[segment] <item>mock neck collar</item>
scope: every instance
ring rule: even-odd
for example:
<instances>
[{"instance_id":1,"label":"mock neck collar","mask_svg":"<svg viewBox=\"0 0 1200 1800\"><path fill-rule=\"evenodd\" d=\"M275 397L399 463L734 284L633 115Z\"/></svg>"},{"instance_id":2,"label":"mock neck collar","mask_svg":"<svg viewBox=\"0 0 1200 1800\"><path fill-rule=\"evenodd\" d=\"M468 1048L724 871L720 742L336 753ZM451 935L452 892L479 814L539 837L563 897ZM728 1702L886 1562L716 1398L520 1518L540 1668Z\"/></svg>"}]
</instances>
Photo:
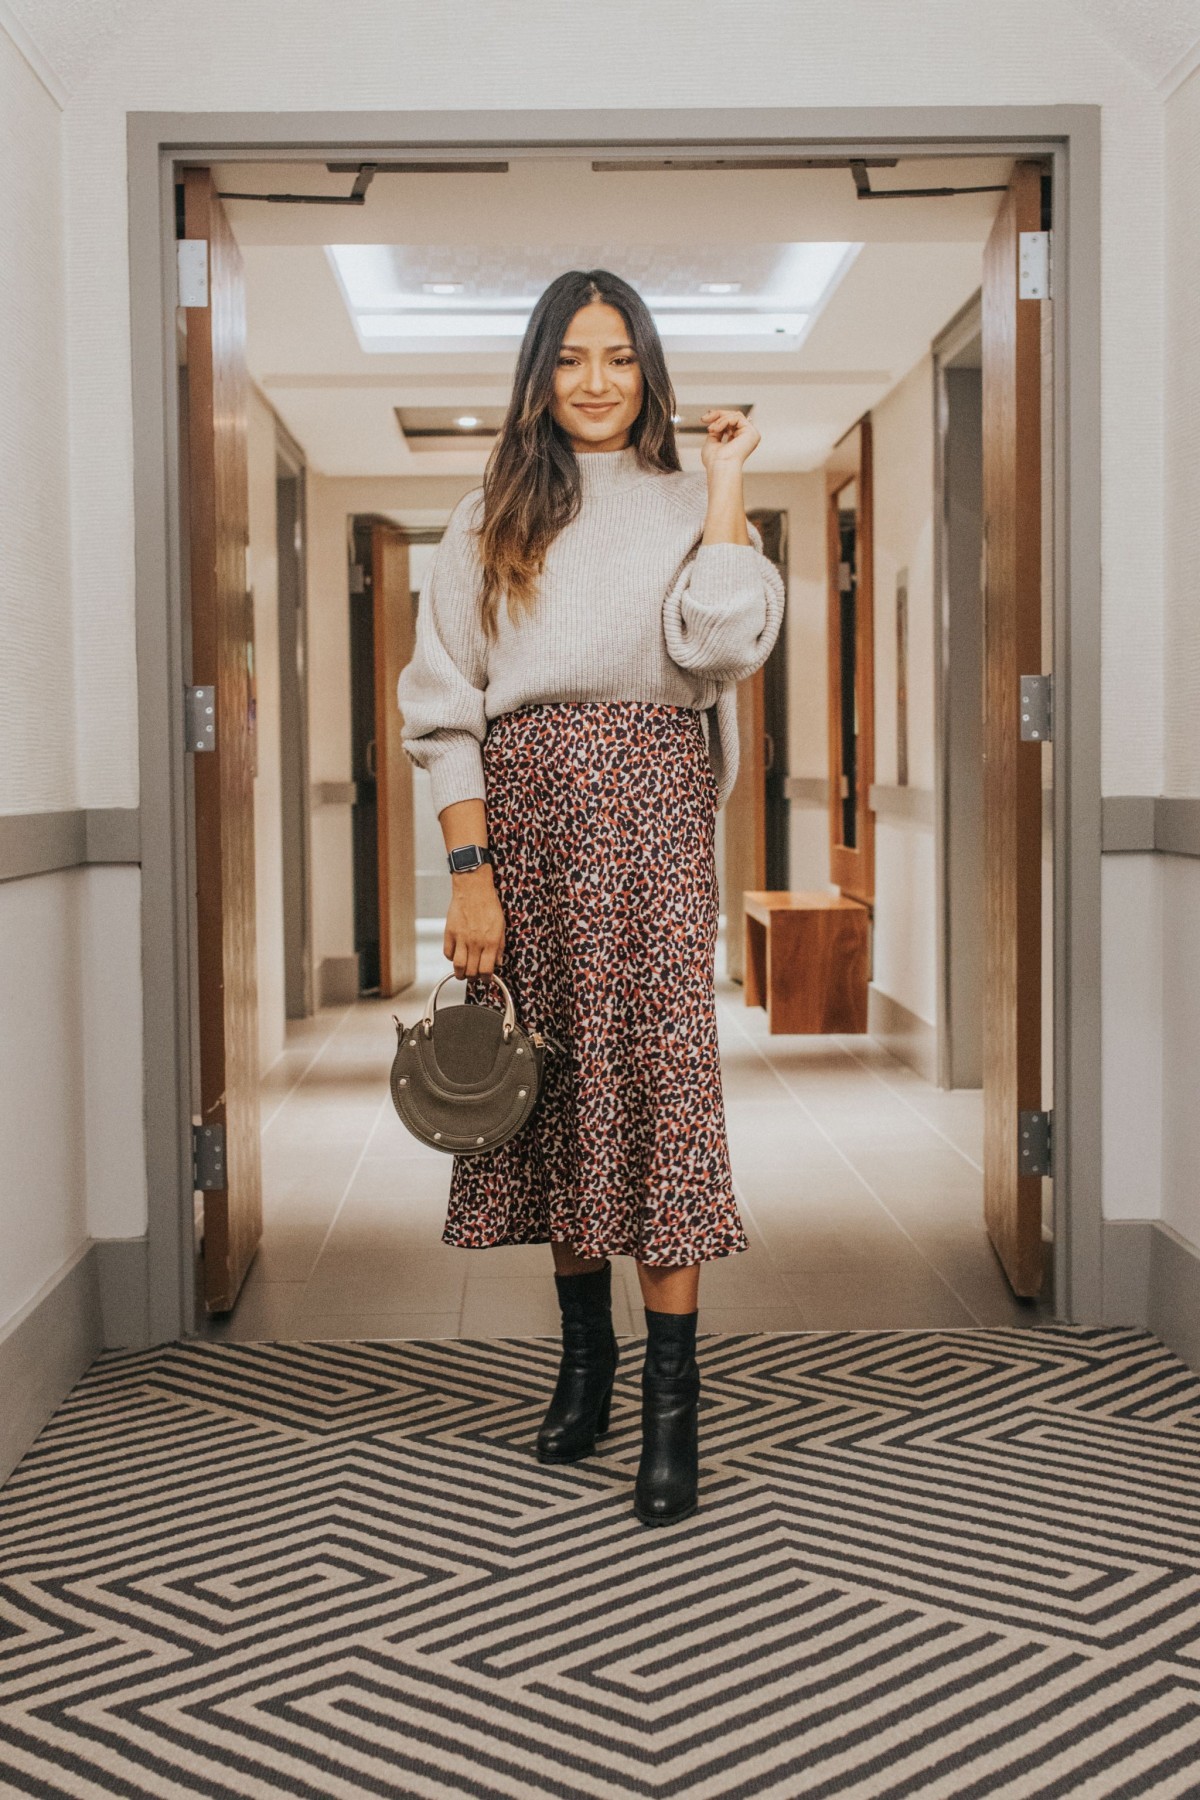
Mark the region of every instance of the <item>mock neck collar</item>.
<instances>
[{"instance_id":1,"label":"mock neck collar","mask_svg":"<svg viewBox=\"0 0 1200 1800\"><path fill-rule=\"evenodd\" d=\"M628 445L620 450L604 452L593 451L577 453L576 459L580 474L581 492L585 495L606 494L628 486L641 472L636 446Z\"/></svg>"}]
</instances>

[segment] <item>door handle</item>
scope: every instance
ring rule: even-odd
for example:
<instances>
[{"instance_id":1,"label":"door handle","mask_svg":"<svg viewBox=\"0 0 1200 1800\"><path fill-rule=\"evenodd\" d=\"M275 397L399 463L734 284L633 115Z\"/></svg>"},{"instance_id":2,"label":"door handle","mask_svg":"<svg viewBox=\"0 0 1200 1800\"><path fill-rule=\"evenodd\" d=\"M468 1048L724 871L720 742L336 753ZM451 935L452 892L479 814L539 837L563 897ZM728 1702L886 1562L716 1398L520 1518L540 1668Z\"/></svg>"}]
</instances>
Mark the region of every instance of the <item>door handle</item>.
<instances>
[{"instance_id":1,"label":"door handle","mask_svg":"<svg viewBox=\"0 0 1200 1800\"><path fill-rule=\"evenodd\" d=\"M368 743L365 752L365 764L368 777L372 779L377 779L377 748L376 741L373 737Z\"/></svg>"},{"instance_id":2,"label":"door handle","mask_svg":"<svg viewBox=\"0 0 1200 1800\"><path fill-rule=\"evenodd\" d=\"M769 773L773 770L775 762L775 744L773 736L770 732L764 731L763 735L764 749L764 774Z\"/></svg>"}]
</instances>

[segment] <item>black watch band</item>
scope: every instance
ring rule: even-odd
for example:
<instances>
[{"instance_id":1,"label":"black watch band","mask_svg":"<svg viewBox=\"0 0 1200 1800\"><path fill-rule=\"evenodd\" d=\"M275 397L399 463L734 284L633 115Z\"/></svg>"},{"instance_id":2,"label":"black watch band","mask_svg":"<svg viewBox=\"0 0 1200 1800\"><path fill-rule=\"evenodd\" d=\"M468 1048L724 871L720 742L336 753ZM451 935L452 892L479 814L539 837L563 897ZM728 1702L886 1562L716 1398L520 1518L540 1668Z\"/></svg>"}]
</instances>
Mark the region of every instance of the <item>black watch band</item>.
<instances>
[{"instance_id":1,"label":"black watch band","mask_svg":"<svg viewBox=\"0 0 1200 1800\"><path fill-rule=\"evenodd\" d=\"M448 866L452 872L462 872L475 869L486 863L494 865L494 857L489 847L474 844L457 847L448 853Z\"/></svg>"}]
</instances>

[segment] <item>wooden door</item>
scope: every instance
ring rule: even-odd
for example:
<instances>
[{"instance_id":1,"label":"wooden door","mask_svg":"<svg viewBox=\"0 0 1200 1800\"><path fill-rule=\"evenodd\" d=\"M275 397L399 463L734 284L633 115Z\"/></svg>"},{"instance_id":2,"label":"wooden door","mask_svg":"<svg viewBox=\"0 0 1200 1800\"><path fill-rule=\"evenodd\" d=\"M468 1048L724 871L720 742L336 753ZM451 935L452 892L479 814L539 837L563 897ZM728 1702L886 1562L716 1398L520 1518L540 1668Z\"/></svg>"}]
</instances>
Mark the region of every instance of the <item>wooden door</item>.
<instances>
[{"instance_id":1,"label":"wooden door","mask_svg":"<svg viewBox=\"0 0 1200 1800\"><path fill-rule=\"evenodd\" d=\"M209 304L186 309L186 462L193 683L216 690L216 748L193 755L194 782L200 1125L224 1128L224 1186L204 1191L202 1292L209 1313L231 1309L262 1233L255 911L254 817L253 616L247 576L248 506L244 285L241 259L209 171L195 168L184 174L185 236L209 243Z\"/></svg>"},{"instance_id":2,"label":"wooden door","mask_svg":"<svg viewBox=\"0 0 1200 1800\"><path fill-rule=\"evenodd\" d=\"M790 807L786 794L787 700L787 633L782 631L765 664L737 687L739 775L723 811L723 902L726 919L726 972L735 982L744 979L744 895L746 891L788 887L788 831ZM787 587L787 514L776 509L751 509L746 516L762 537L764 553L774 562Z\"/></svg>"},{"instance_id":3,"label":"wooden door","mask_svg":"<svg viewBox=\"0 0 1200 1800\"><path fill-rule=\"evenodd\" d=\"M1042 1286L1041 1177L1019 1172L1018 1114L1041 1109L1041 744L1019 740L1019 677L1042 670L1041 617L1041 300L1018 298L1019 233L1041 229L1041 167L1017 163L985 248L983 275L982 392L984 548L984 857L985 1009L984 1017L985 1217L989 1234L1016 1294L1034 1296Z\"/></svg>"},{"instance_id":4,"label":"wooden door","mask_svg":"<svg viewBox=\"0 0 1200 1800\"><path fill-rule=\"evenodd\" d=\"M790 801L787 794L788 728L788 631L781 631L761 671L763 832L765 868L763 886L769 890L786 891L790 884ZM764 553L774 564L788 592L788 514L785 510L755 508L746 515L762 536Z\"/></svg>"},{"instance_id":5,"label":"wooden door","mask_svg":"<svg viewBox=\"0 0 1200 1800\"><path fill-rule=\"evenodd\" d=\"M416 979L416 907L413 772L400 738L402 720L397 703L397 678L415 650L415 619L410 585L408 540L402 531L380 523L372 526L372 566L374 645L376 808L378 847L380 995L391 996L411 985Z\"/></svg>"},{"instance_id":6,"label":"wooden door","mask_svg":"<svg viewBox=\"0 0 1200 1800\"><path fill-rule=\"evenodd\" d=\"M744 895L747 890L760 890L766 885L766 816L765 793L764 672L762 668L737 685L739 759L737 780L724 808L723 840L724 900L726 919L726 970L730 980L741 981L744 974Z\"/></svg>"},{"instance_id":7,"label":"wooden door","mask_svg":"<svg viewBox=\"0 0 1200 1800\"><path fill-rule=\"evenodd\" d=\"M873 554L872 431L868 415L837 443L826 466L828 602L827 658L828 681L830 877L843 893L870 905L874 897L874 817L870 804L870 789L874 779Z\"/></svg>"}]
</instances>

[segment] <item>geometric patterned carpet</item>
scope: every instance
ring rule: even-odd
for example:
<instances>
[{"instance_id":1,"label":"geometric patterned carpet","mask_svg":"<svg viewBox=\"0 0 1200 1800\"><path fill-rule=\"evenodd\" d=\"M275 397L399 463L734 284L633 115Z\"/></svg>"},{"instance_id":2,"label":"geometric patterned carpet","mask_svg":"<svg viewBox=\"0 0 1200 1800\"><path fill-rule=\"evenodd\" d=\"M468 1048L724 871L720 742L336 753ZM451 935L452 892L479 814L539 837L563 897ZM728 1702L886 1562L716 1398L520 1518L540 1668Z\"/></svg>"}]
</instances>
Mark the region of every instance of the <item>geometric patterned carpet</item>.
<instances>
[{"instance_id":1,"label":"geometric patterned carpet","mask_svg":"<svg viewBox=\"0 0 1200 1800\"><path fill-rule=\"evenodd\" d=\"M529 1449L557 1366L553 1340L178 1345L102 1356L59 1411L0 1495L0 1790L4 1795L447 1800L806 1797L1141 1800L1200 1794L1200 1382L1154 1339L1137 1331L1052 1328L703 1338L702 1510L679 1528L649 1532L631 1517L640 1344L626 1340L613 1431L601 1455L573 1468L540 1467Z\"/></svg>"}]
</instances>

